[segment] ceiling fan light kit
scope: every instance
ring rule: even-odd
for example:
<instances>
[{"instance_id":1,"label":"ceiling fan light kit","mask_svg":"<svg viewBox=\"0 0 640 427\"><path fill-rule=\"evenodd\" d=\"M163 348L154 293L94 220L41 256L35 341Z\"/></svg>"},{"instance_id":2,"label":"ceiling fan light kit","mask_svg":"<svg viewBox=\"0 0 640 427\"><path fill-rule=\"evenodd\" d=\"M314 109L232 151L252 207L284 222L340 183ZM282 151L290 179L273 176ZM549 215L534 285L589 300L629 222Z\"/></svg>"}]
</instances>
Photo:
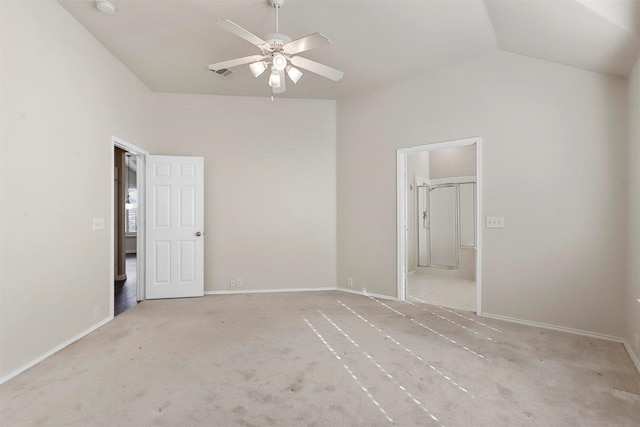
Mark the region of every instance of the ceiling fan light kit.
<instances>
[{"instance_id":1,"label":"ceiling fan light kit","mask_svg":"<svg viewBox=\"0 0 640 427\"><path fill-rule=\"evenodd\" d=\"M282 71L286 68L287 64L287 59L282 54L278 53L274 55L273 54L272 60L273 66L276 70L281 71Z\"/></svg>"},{"instance_id":2,"label":"ceiling fan light kit","mask_svg":"<svg viewBox=\"0 0 640 427\"><path fill-rule=\"evenodd\" d=\"M296 84L302 76L303 74L300 70L290 65L287 65L286 68L287 74L294 84Z\"/></svg>"},{"instance_id":3,"label":"ceiling fan light kit","mask_svg":"<svg viewBox=\"0 0 640 427\"><path fill-rule=\"evenodd\" d=\"M263 61L259 61L249 64L249 66L250 70L253 76L257 78L258 77L267 69L267 63Z\"/></svg>"},{"instance_id":4,"label":"ceiling fan light kit","mask_svg":"<svg viewBox=\"0 0 640 427\"><path fill-rule=\"evenodd\" d=\"M343 76L343 72L297 55L303 52L331 43L327 37L320 33L316 33L294 40L287 36L279 33L278 11L283 4L285 0L269 0L269 4L275 9L275 34L269 34L263 39L227 19L217 21L218 25L251 43L259 49L261 54L210 64L209 69L215 72L219 70L249 63L249 68L253 76L257 78L270 66L271 70L268 83L272 89L272 93L283 93L286 89L285 85L286 75L294 84L299 81L303 74L296 66L334 81L339 81Z\"/></svg>"},{"instance_id":5,"label":"ceiling fan light kit","mask_svg":"<svg viewBox=\"0 0 640 427\"><path fill-rule=\"evenodd\" d=\"M276 89L281 87L281 80L280 75L276 69L272 67L272 71L270 75L268 83L272 88Z\"/></svg>"}]
</instances>

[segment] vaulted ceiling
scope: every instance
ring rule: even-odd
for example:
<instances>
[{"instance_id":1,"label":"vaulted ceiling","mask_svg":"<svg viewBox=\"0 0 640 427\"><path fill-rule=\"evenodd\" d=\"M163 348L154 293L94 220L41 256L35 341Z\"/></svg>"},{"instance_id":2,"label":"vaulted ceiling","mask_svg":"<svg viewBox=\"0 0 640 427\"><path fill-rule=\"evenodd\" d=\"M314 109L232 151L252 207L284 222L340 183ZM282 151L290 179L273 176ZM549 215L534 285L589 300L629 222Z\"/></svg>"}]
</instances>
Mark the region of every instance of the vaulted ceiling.
<instances>
[{"instance_id":1,"label":"vaulted ceiling","mask_svg":"<svg viewBox=\"0 0 640 427\"><path fill-rule=\"evenodd\" d=\"M327 36L333 44L305 52L302 56L344 71L344 78L336 83L306 71L297 85L288 82L286 92L278 96L296 98L333 99L367 91L426 71L433 68L498 50L520 54L614 76L626 77L640 55L640 0L570 0L540 1L536 0L286 0L279 13L279 31L294 39L319 31ZM60 4L153 91L244 96L271 96L267 73L255 79L246 65L234 67L236 73L225 79L209 71L208 64L258 53L256 47L215 24L216 19L228 19L261 37L274 32L275 12L266 0L111 0L118 8L114 15L104 15L96 9L95 0L57 0Z\"/></svg>"}]
</instances>

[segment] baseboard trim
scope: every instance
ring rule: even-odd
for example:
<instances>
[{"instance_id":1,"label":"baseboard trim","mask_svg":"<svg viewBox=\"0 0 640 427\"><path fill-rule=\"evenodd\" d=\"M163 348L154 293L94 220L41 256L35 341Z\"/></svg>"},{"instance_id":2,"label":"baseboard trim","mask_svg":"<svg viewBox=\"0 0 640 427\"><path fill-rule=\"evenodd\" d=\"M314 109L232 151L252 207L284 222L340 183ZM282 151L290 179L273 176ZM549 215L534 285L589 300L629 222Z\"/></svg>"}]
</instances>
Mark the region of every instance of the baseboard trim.
<instances>
[{"instance_id":1,"label":"baseboard trim","mask_svg":"<svg viewBox=\"0 0 640 427\"><path fill-rule=\"evenodd\" d=\"M623 344L626 350L639 373L640 373L640 360L632 350L632 348L630 344L629 344L627 340L623 340Z\"/></svg>"},{"instance_id":2,"label":"baseboard trim","mask_svg":"<svg viewBox=\"0 0 640 427\"><path fill-rule=\"evenodd\" d=\"M376 298L388 300L397 301L397 298L386 295L377 294L364 291L358 291L350 289L342 288L337 288L338 291L354 294L364 296L370 296Z\"/></svg>"},{"instance_id":3,"label":"baseboard trim","mask_svg":"<svg viewBox=\"0 0 640 427\"><path fill-rule=\"evenodd\" d=\"M631 346L624 338L603 334L596 333L577 329L564 327L538 322L519 319L506 316L498 315L484 312L481 316L498 320L546 329L578 335L593 338L601 339L615 342L623 344L624 347L639 373L640 373L640 361L633 351Z\"/></svg>"},{"instance_id":4,"label":"baseboard trim","mask_svg":"<svg viewBox=\"0 0 640 427\"><path fill-rule=\"evenodd\" d=\"M204 292L205 295L219 295L242 294L265 293L301 292L335 291L339 291L364 296L369 296L382 299L396 301L397 298L386 295L371 293L364 291L359 291L336 287L318 287L314 288L295 288L277 289L255 290L245 289L247 290L231 290L209 291Z\"/></svg>"},{"instance_id":5,"label":"baseboard trim","mask_svg":"<svg viewBox=\"0 0 640 427\"><path fill-rule=\"evenodd\" d=\"M21 367L11 372L0 379L0 385L10 380L20 374L24 372L61 350L92 332L103 326L112 320L115 316L111 316L92 326L88 329L76 335L68 340L57 346Z\"/></svg>"},{"instance_id":6,"label":"baseboard trim","mask_svg":"<svg viewBox=\"0 0 640 427\"><path fill-rule=\"evenodd\" d=\"M204 294L207 295L217 295L240 294L265 293L279 293L290 292L329 291L334 291L337 289L334 287L318 287L314 288L294 288L276 289L254 290L250 289L242 290L232 290L210 291L205 291Z\"/></svg>"},{"instance_id":7,"label":"baseboard trim","mask_svg":"<svg viewBox=\"0 0 640 427\"><path fill-rule=\"evenodd\" d=\"M545 329L559 331L592 338L595 338L622 343L624 342L624 338L592 332L549 324L538 322L520 319L499 315L483 312L482 316L495 319L524 325L537 327Z\"/></svg>"}]
</instances>

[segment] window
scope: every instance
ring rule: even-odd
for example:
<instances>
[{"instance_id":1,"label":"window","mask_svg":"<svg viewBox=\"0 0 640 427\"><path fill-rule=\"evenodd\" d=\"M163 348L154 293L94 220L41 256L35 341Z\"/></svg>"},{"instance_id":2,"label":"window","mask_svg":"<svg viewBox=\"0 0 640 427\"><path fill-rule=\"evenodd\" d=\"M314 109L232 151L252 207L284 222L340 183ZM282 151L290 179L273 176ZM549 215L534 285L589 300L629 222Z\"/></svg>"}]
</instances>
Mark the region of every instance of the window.
<instances>
[{"instance_id":1,"label":"window","mask_svg":"<svg viewBox=\"0 0 640 427\"><path fill-rule=\"evenodd\" d=\"M137 233L138 216L137 215L138 211L137 206L137 188L129 188L127 196L127 203L125 204L126 214L126 232L133 234Z\"/></svg>"}]
</instances>

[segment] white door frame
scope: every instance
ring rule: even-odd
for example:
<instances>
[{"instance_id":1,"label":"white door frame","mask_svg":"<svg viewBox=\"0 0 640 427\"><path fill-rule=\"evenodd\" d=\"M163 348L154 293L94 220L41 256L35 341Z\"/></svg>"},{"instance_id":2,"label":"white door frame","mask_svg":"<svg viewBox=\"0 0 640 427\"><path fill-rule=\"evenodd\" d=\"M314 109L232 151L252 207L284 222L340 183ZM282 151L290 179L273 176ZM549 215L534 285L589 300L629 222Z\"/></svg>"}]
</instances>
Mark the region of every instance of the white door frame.
<instances>
[{"instance_id":1,"label":"white door frame","mask_svg":"<svg viewBox=\"0 0 640 427\"><path fill-rule=\"evenodd\" d=\"M397 298L400 302L405 300L406 282L407 278L406 263L407 255L406 250L408 226L407 219L407 155L441 149L472 145L476 145L476 168L477 173L476 184L476 228L477 232L476 255L477 314L482 316L482 262L482 174L482 141L481 137L462 139L404 148L397 150Z\"/></svg>"},{"instance_id":2,"label":"white door frame","mask_svg":"<svg viewBox=\"0 0 640 427\"><path fill-rule=\"evenodd\" d=\"M111 211L110 260L110 308L111 316L113 316L115 307L114 296L115 287L114 280L115 276L114 265L115 259L114 255L115 247L115 217L113 213L115 212L114 175L113 167L115 159L113 147L117 147L137 155L137 176L138 218L138 228L136 241L137 299L140 301L145 299L145 247L145 194L146 186L145 177L146 157L149 153L145 150L115 136L112 136L111 163Z\"/></svg>"}]
</instances>

